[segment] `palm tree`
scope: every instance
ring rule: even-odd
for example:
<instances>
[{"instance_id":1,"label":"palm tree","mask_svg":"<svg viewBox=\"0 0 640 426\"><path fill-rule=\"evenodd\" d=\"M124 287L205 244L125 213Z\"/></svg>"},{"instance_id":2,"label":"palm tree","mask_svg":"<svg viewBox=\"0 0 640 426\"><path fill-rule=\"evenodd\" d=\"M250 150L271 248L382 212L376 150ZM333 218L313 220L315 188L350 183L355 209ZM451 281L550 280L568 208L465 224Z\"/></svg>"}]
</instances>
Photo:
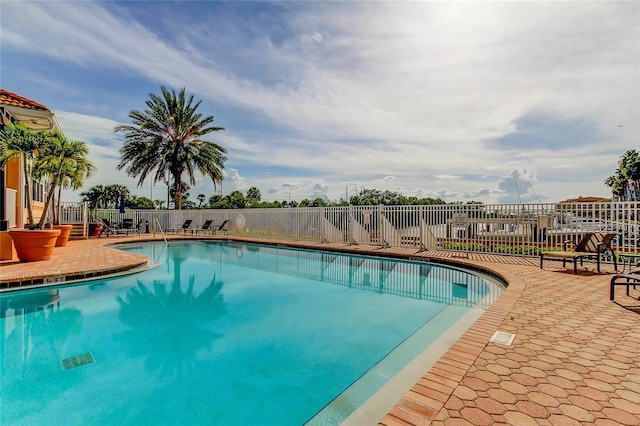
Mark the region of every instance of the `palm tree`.
<instances>
[{"instance_id":1,"label":"palm tree","mask_svg":"<svg viewBox=\"0 0 640 426\"><path fill-rule=\"evenodd\" d=\"M625 152L619 159L619 168L621 172L627 180L627 185L629 192L629 200L637 200L639 197L639 190L638 183L640 180L640 154L634 149Z\"/></svg>"},{"instance_id":2,"label":"palm tree","mask_svg":"<svg viewBox=\"0 0 640 426\"><path fill-rule=\"evenodd\" d=\"M614 175L608 177L604 182L606 186L610 187L612 192L612 199L615 201L624 201L627 190L627 178L623 176L619 169L618 169Z\"/></svg>"},{"instance_id":3,"label":"palm tree","mask_svg":"<svg viewBox=\"0 0 640 426\"><path fill-rule=\"evenodd\" d=\"M106 188L102 185L95 185L87 191L80 193L81 201L89 203L89 208L93 210L94 209L105 208L108 204L108 196Z\"/></svg>"},{"instance_id":4,"label":"palm tree","mask_svg":"<svg viewBox=\"0 0 640 426\"><path fill-rule=\"evenodd\" d=\"M113 184L105 186L105 190L107 197L109 205L116 207L121 207L122 199L127 200L130 196L130 192L128 188L122 185L118 184Z\"/></svg>"},{"instance_id":5,"label":"palm tree","mask_svg":"<svg viewBox=\"0 0 640 426\"><path fill-rule=\"evenodd\" d=\"M214 119L213 115L204 117L196 111L202 101L194 102L193 95L186 96L184 88L178 93L161 86L161 97L150 92L145 111L132 110L129 115L134 124L117 126L114 131L123 133L126 141L120 150L121 160L117 167L119 171L125 167L128 175L139 178L138 185L142 185L147 177L153 174L153 182L166 181L170 175L173 181L175 208L180 210L182 202L182 190L183 173L186 172L191 186L196 183L194 173L196 169L212 179L215 187L217 182L221 182L223 177L222 172L226 158L226 149L220 145L200 139L207 134L225 129L218 127L210 126Z\"/></svg>"},{"instance_id":6,"label":"palm tree","mask_svg":"<svg viewBox=\"0 0 640 426\"><path fill-rule=\"evenodd\" d=\"M261 192L258 188L254 186L249 188L246 193L246 197L252 204L256 204L260 202L261 198Z\"/></svg>"},{"instance_id":7,"label":"palm tree","mask_svg":"<svg viewBox=\"0 0 640 426\"><path fill-rule=\"evenodd\" d=\"M50 142L39 132L33 132L21 124L7 123L0 132L0 168L4 169L9 160L18 159L22 160L25 183L26 203L28 215L28 224L30 229L35 229L36 227L33 216L33 211L31 199L32 188L33 170L34 163L45 148ZM46 216L43 211L42 217Z\"/></svg>"},{"instance_id":8,"label":"palm tree","mask_svg":"<svg viewBox=\"0 0 640 426\"><path fill-rule=\"evenodd\" d=\"M68 140L61 132L47 132L43 135L49 142L41 152L37 159L34 176L38 178L49 178L49 186L42 215L38 224L39 229L44 226L46 219L46 213L55 195L56 188L62 189L65 185L78 188L82 186L84 178L90 176L95 169L92 163L87 159L88 149L85 142ZM58 214L54 214L54 222L56 221Z\"/></svg>"},{"instance_id":9,"label":"palm tree","mask_svg":"<svg viewBox=\"0 0 640 426\"><path fill-rule=\"evenodd\" d=\"M181 197L181 205L188 201L190 195L189 190L190 190L190 186L185 182L181 182L180 187L179 185ZM170 196L174 198L175 199L176 190L176 186L175 186L170 189Z\"/></svg>"},{"instance_id":10,"label":"palm tree","mask_svg":"<svg viewBox=\"0 0 640 426\"><path fill-rule=\"evenodd\" d=\"M619 157L618 166L613 175L608 177L604 182L606 186L611 187L613 196L623 201L636 200L640 199L640 154L637 150L633 149L627 151Z\"/></svg>"},{"instance_id":11,"label":"palm tree","mask_svg":"<svg viewBox=\"0 0 640 426\"><path fill-rule=\"evenodd\" d=\"M202 208L205 200L206 200L206 195L202 193L201 193L197 195L197 198L199 202L198 208Z\"/></svg>"},{"instance_id":12,"label":"palm tree","mask_svg":"<svg viewBox=\"0 0 640 426\"><path fill-rule=\"evenodd\" d=\"M61 210L61 193L63 189L70 189L74 191L79 190L84 184L84 179L91 176L95 170L95 166L86 159L79 159L73 164L67 164L62 172L58 187L57 202L54 211L54 224L59 224L59 214Z\"/></svg>"}]
</instances>

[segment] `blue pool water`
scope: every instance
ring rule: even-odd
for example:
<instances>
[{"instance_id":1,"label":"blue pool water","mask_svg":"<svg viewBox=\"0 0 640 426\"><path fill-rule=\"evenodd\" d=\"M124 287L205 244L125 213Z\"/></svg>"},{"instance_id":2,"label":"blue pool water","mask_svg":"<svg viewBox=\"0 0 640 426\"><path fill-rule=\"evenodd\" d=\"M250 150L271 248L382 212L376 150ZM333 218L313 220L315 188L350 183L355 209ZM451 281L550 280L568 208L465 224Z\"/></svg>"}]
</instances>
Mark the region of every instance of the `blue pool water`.
<instances>
[{"instance_id":1,"label":"blue pool water","mask_svg":"<svg viewBox=\"0 0 640 426\"><path fill-rule=\"evenodd\" d=\"M450 326L434 319L445 310L464 312L489 305L501 291L497 285L471 273L442 266L323 252L234 243L190 242L165 245L147 244L121 248L142 253L161 264L157 267L141 273L79 284L0 294L0 425L178 424L207 425L302 425L422 327L434 323L433 340ZM358 405L357 401L335 420L343 419ZM417 355L415 347L404 355L408 360ZM358 397L365 399L376 391L374 387Z\"/></svg>"}]
</instances>

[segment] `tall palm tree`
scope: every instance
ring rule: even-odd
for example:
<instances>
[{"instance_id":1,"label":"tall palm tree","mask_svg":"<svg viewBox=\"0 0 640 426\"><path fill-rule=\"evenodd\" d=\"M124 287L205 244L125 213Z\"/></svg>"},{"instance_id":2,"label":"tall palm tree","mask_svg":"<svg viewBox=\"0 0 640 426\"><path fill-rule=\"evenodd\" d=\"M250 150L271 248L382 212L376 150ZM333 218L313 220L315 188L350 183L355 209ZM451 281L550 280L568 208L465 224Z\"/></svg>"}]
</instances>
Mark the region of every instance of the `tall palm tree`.
<instances>
[{"instance_id":1,"label":"tall palm tree","mask_svg":"<svg viewBox=\"0 0 640 426\"><path fill-rule=\"evenodd\" d=\"M218 127L210 126L214 119L213 115L204 117L196 111L202 101L194 102L193 95L186 96L184 88L178 93L161 86L161 97L150 92L145 111L132 110L129 115L134 124L116 126L115 132L124 133L126 143L120 148L121 160L117 167L119 171L125 167L128 175L139 178L138 185L142 185L148 175L153 175L153 182L166 182L169 176L173 180L175 208L180 210L182 202L182 191L183 173L187 173L190 185L196 184L194 173L196 169L212 178L215 189L216 183L222 181L226 150L220 145L200 139L207 134L225 129Z\"/></svg>"},{"instance_id":2,"label":"tall palm tree","mask_svg":"<svg viewBox=\"0 0 640 426\"><path fill-rule=\"evenodd\" d=\"M33 211L31 199L34 164L38 157L49 142L41 132L33 132L23 125L11 123L6 123L0 132L0 168L4 169L7 163L13 159L21 159L22 163L25 182L26 204L28 215L28 223L30 230L36 227L33 216ZM46 216L43 212L43 217Z\"/></svg>"},{"instance_id":3,"label":"tall palm tree","mask_svg":"<svg viewBox=\"0 0 640 426\"><path fill-rule=\"evenodd\" d=\"M41 229L44 225L47 217L46 214L53 199L57 188L66 185L71 185L71 179L75 179L74 185L80 184L78 187L82 185L83 179L91 175L95 169L94 165L86 158L89 152L85 142L67 139L61 132L47 132L43 135L49 142L36 159L35 178L47 178L49 181L49 185L42 215L38 224ZM54 214L54 223L58 214Z\"/></svg>"},{"instance_id":4,"label":"tall palm tree","mask_svg":"<svg viewBox=\"0 0 640 426\"><path fill-rule=\"evenodd\" d=\"M63 189L70 189L74 191L79 190L84 184L84 179L91 176L95 170L95 166L86 158L81 158L72 163L67 163L61 172L60 181L58 187L57 201L54 211L54 224L59 224L59 216L61 209L61 193Z\"/></svg>"}]
</instances>

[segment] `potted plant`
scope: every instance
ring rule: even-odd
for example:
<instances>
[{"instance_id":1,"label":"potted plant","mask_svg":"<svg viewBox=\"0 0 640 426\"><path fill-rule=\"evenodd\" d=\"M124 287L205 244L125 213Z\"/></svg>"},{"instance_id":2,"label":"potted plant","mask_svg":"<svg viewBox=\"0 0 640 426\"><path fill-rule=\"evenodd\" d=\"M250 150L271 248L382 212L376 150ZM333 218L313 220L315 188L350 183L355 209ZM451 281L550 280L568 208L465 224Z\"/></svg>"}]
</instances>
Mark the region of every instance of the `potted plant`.
<instances>
[{"instance_id":1,"label":"potted plant","mask_svg":"<svg viewBox=\"0 0 640 426\"><path fill-rule=\"evenodd\" d=\"M96 221L91 221L93 222L89 222L89 236L92 237L96 237L100 236L100 234L104 225L102 222Z\"/></svg>"},{"instance_id":2,"label":"potted plant","mask_svg":"<svg viewBox=\"0 0 640 426\"><path fill-rule=\"evenodd\" d=\"M61 195L62 189L79 189L83 185L85 177L89 177L95 169L92 163L87 159L88 149L84 142L68 140L61 132L48 132L43 135L48 142L36 161L34 173L35 178L47 178L49 182L44 211L48 211L49 207L53 204L52 214L53 218L53 229L60 229L61 233L56 242L56 246L63 246L67 243L73 225L60 225ZM46 217L43 213L39 224L42 228ZM57 201L56 198L56 188L57 190Z\"/></svg>"},{"instance_id":3,"label":"potted plant","mask_svg":"<svg viewBox=\"0 0 640 426\"><path fill-rule=\"evenodd\" d=\"M42 133L32 132L21 124L7 123L0 132L0 165L3 169L9 161L19 158L22 162L25 184L26 199L28 218L28 229L10 229L9 233L13 241L18 258L22 261L50 260L60 230L48 229L42 229L45 221L41 218L41 223L35 224L31 199L31 191L35 165L39 155L43 152L49 142ZM44 212L41 216L46 216Z\"/></svg>"}]
</instances>

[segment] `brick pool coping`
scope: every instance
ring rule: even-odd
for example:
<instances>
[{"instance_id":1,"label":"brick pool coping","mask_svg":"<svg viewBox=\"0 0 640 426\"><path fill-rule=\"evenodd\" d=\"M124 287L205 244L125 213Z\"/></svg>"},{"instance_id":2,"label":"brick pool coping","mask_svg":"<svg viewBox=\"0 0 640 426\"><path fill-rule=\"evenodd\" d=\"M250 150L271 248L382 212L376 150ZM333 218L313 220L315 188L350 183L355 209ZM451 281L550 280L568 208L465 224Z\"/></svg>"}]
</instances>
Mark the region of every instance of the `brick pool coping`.
<instances>
[{"instance_id":1,"label":"brick pool coping","mask_svg":"<svg viewBox=\"0 0 640 426\"><path fill-rule=\"evenodd\" d=\"M419 251L415 248L383 248L369 246L225 236L208 238L262 243L420 260L425 259L468 266L492 273L508 283L507 289L394 406L377 424L384 425L489 425L493 424L532 425L579 425L586 424L609 425L640 425L640 291L632 291L632 297L626 297L621 289L614 303L608 300L609 280L614 272L610 266L600 274L593 273L593 265L587 264L578 276L551 263L540 270L538 259L474 254L461 258L450 252ZM56 248L52 260L32 263L0 262L0 285L38 283L56 277L88 278L144 266L147 257L108 248L106 244L150 240L149 235L70 241L68 246ZM516 334L515 340L508 346L488 341L496 330Z\"/></svg>"}]
</instances>

